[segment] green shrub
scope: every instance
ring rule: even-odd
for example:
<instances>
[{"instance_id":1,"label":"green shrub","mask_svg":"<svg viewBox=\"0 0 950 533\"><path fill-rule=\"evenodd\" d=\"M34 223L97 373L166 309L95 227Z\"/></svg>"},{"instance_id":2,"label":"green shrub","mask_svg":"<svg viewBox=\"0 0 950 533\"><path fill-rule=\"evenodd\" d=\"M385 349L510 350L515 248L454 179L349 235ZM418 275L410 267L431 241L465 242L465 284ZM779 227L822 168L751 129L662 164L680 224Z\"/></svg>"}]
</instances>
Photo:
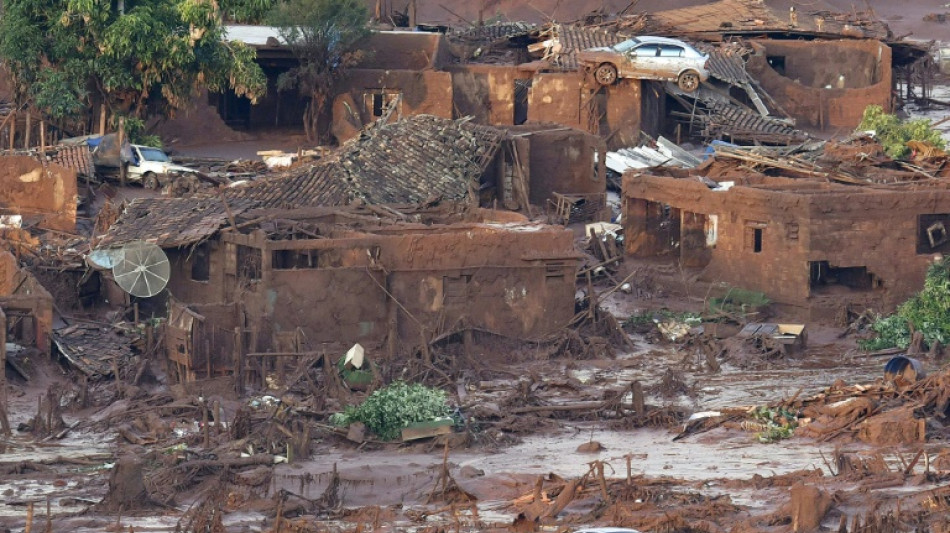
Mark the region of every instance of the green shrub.
<instances>
[{"instance_id":1,"label":"green shrub","mask_svg":"<svg viewBox=\"0 0 950 533\"><path fill-rule=\"evenodd\" d=\"M880 105L871 105L866 107L858 130L862 131L873 130L888 156L897 159L905 157L911 152L906 143L913 140L927 142L940 149L945 148L945 142L937 131L933 127L929 120L921 119L902 121L895 115L885 113Z\"/></svg>"},{"instance_id":2,"label":"green shrub","mask_svg":"<svg viewBox=\"0 0 950 533\"><path fill-rule=\"evenodd\" d=\"M342 413L335 413L329 421L334 425L345 426L357 421L364 423L369 429L381 439L388 441L400 438L402 429L413 423L429 421L449 416L451 412L446 400L446 395L444 391L419 384L410 384L400 381L396 381L388 386L375 391L360 406L347 406Z\"/></svg>"},{"instance_id":3,"label":"green shrub","mask_svg":"<svg viewBox=\"0 0 950 533\"><path fill-rule=\"evenodd\" d=\"M726 294L721 298L710 298L708 305L709 311L715 313L722 312L744 314L754 312L768 306L772 301L763 293L734 287L730 287Z\"/></svg>"},{"instance_id":4,"label":"green shrub","mask_svg":"<svg viewBox=\"0 0 950 533\"><path fill-rule=\"evenodd\" d=\"M950 340L950 288L950 257L945 257L931 264L927 273L923 289L901 305L893 315L879 318L872 324L871 329L877 334L875 338L859 341L860 347L867 350L877 350L893 347L906 348L911 342L911 328L921 333L927 346L937 343L947 345Z\"/></svg>"}]
</instances>

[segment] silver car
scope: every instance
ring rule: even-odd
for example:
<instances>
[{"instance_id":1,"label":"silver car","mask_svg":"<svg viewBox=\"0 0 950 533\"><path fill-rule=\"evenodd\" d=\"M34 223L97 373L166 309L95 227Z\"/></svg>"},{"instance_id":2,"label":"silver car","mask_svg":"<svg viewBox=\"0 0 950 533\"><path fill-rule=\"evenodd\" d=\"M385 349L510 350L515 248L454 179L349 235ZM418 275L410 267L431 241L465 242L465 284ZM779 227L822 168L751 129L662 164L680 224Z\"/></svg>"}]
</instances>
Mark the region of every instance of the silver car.
<instances>
[{"instance_id":1,"label":"silver car","mask_svg":"<svg viewBox=\"0 0 950 533\"><path fill-rule=\"evenodd\" d=\"M693 92L709 77L708 62L709 56L701 53L683 41L667 38L646 36L633 38L609 47L602 47L587 49L576 54L578 60L590 72L597 83L604 86L613 84L620 78L650 79L676 82L682 91Z\"/></svg>"}]
</instances>

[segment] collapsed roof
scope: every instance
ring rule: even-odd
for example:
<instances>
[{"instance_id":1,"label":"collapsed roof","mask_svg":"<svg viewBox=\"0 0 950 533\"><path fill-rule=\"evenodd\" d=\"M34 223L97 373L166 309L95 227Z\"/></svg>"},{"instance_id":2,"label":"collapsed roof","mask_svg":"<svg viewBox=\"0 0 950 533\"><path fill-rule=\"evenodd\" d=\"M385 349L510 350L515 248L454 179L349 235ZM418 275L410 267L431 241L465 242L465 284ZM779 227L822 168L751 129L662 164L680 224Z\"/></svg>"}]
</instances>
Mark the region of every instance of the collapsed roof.
<instances>
[{"instance_id":1,"label":"collapsed roof","mask_svg":"<svg viewBox=\"0 0 950 533\"><path fill-rule=\"evenodd\" d=\"M100 242L100 246L118 245L137 240L152 242L162 247L177 247L197 242L214 234L237 215L252 209L278 208L287 209L306 207L361 204L418 203L439 199L467 203L474 203L480 177L493 159L506 133L500 129L475 124L465 119L451 120L425 115L418 115L389 124L379 124L346 143L327 159L291 170L281 177L185 198L154 198L134 200Z\"/></svg>"}]
</instances>

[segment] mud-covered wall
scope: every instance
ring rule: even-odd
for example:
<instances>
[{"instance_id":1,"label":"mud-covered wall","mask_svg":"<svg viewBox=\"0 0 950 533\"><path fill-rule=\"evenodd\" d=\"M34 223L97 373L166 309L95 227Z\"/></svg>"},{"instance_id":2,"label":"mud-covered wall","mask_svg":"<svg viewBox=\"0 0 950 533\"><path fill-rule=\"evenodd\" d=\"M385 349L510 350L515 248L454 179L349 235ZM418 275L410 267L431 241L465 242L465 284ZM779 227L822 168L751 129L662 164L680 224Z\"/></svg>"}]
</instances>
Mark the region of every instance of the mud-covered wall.
<instances>
[{"instance_id":1,"label":"mud-covered wall","mask_svg":"<svg viewBox=\"0 0 950 533\"><path fill-rule=\"evenodd\" d=\"M333 132L338 141L342 142L356 135L362 127L377 119L375 112L382 110L376 104L380 103L385 104L398 96L399 104L393 117L427 114L451 119L453 115L453 86L451 73L432 70L393 70L353 69L349 74L342 89L334 99L332 111Z\"/></svg>"},{"instance_id":2,"label":"mud-covered wall","mask_svg":"<svg viewBox=\"0 0 950 533\"><path fill-rule=\"evenodd\" d=\"M450 61L451 55L443 35L439 33L402 31L386 31L372 33L360 46L362 57L354 68L361 69L390 70L420 70L439 67Z\"/></svg>"},{"instance_id":3,"label":"mud-covered wall","mask_svg":"<svg viewBox=\"0 0 950 533\"><path fill-rule=\"evenodd\" d=\"M171 269L170 276L166 289L176 298L183 302L200 302L204 303L223 302L225 297L225 285L230 282L225 278L225 254L218 252L224 245L216 240L212 240L201 244L196 247L172 248L164 250L169 260Z\"/></svg>"},{"instance_id":4,"label":"mud-covered wall","mask_svg":"<svg viewBox=\"0 0 950 533\"><path fill-rule=\"evenodd\" d=\"M606 179L595 171L594 164L595 154L606 149L604 141L597 136L575 129L560 129L537 130L525 135L529 140L529 197L532 204L544 206L555 191L564 194L602 194L606 192ZM516 135L524 129L516 127L509 130Z\"/></svg>"},{"instance_id":5,"label":"mud-covered wall","mask_svg":"<svg viewBox=\"0 0 950 533\"><path fill-rule=\"evenodd\" d=\"M9 326L12 310L28 313L33 319L35 347L45 354L49 354L51 346L51 334L53 327L53 297L30 273L20 269L16 258L7 251L0 251L0 308L5 309ZM8 336L6 342L14 342L17 340Z\"/></svg>"},{"instance_id":6,"label":"mud-covered wall","mask_svg":"<svg viewBox=\"0 0 950 533\"><path fill-rule=\"evenodd\" d=\"M246 236L227 237L235 242L265 247L260 279L239 289L229 288L228 299L242 301L250 327L258 329L264 344L268 338L300 328L310 342L382 342L393 326L400 340L418 342L420 323L430 336L441 327L450 328L463 321L470 326L518 338L538 338L561 329L573 316L574 278L577 263L573 250L573 234L565 229L527 227L521 232L493 226L476 225L449 229L423 229L392 235L381 235L312 241L258 241ZM314 259L313 268L279 268L274 254L309 253ZM199 295L175 295L190 302ZM227 258L215 264L227 264ZM398 305L386 294L392 294Z\"/></svg>"},{"instance_id":7,"label":"mud-covered wall","mask_svg":"<svg viewBox=\"0 0 950 533\"><path fill-rule=\"evenodd\" d=\"M920 246L919 232L929 224L923 216L935 214L950 215L950 190L920 190L903 192L889 191L854 194L816 195L810 199L807 223L803 233L808 242L807 261L826 261L833 267L866 267L867 272L881 285L880 290L865 291L859 300L852 290L848 298L888 313L922 287L927 268L940 252ZM829 308L834 306L840 294L822 294L812 290L813 305Z\"/></svg>"},{"instance_id":8,"label":"mud-covered wall","mask_svg":"<svg viewBox=\"0 0 950 533\"><path fill-rule=\"evenodd\" d=\"M528 98L528 120L536 122L552 122L588 131L589 127L588 120L589 112L581 107L584 81L582 73L576 72L569 73L539 73L534 76Z\"/></svg>"},{"instance_id":9,"label":"mud-covered wall","mask_svg":"<svg viewBox=\"0 0 950 533\"><path fill-rule=\"evenodd\" d=\"M632 79L625 79L605 89L595 89L588 85L583 72L539 73L533 77L528 99L528 120L536 122L552 122L599 134L607 140L607 148L612 149L637 145L642 125L641 115L643 104L642 81Z\"/></svg>"},{"instance_id":10,"label":"mud-covered wall","mask_svg":"<svg viewBox=\"0 0 950 533\"><path fill-rule=\"evenodd\" d=\"M703 279L763 292L776 301L803 309L804 316L814 319L829 319L849 304L889 312L921 287L928 263L932 261L935 253L920 250L921 215L950 213L950 191L850 191L841 186L811 182L784 185L774 189L739 186L725 192L713 191L696 181L631 175L624 177L624 218L627 253L638 256L656 256L668 250L662 228L665 204L679 210L682 218L697 213L709 218L715 217L715 244L708 247L708 262L703 273ZM834 269L859 269L868 286L854 287L843 284L812 286L812 265L821 262Z\"/></svg>"},{"instance_id":11,"label":"mud-covered wall","mask_svg":"<svg viewBox=\"0 0 950 533\"><path fill-rule=\"evenodd\" d=\"M866 107L873 104L880 105L887 111L891 111L891 50L887 45L875 40L805 41L789 41L767 40L753 43L756 52L747 63L747 69L769 95L802 126L821 128L853 128L857 126Z\"/></svg>"},{"instance_id":12,"label":"mud-covered wall","mask_svg":"<svg viewBox=\"0 0 950 533\"><path fill-rule=\"evenodd\" d=\"M644 94L642 80L632 79L621 79L615 84L607 88L606 109L600 112L605 114L605 123L600 132L607 140L608 148L612 150L639 145L641 128L643 127L642 114Z\"/></svg>"},{"instance_id":13,"label":"mud-covered wall","mask_svg":"<svg viewBox=\"0 0 950 533\"><path fill-rule=\"evenodd\" d=\"M526 75L518 72L514 65L463 65L449 68L452 75L453 96L456 118L472 115L477 123L497 125L514 125L515 115L515 79L523 79Z\"/></svg>"},{"instance_id":14,"label":"mud-covered wall","mask_svg":"<svg viewBox=\"0 0 950 533\"><path fill-rule=\"evenodd\" d=\"M39 219L38 226L42 228L67 231L75 231L77 200L77 176L75 171L55 164L44 165L29 156L0 156L0 210L9 214L19 214L28 219Z\"/></svg>"}]
</instances>

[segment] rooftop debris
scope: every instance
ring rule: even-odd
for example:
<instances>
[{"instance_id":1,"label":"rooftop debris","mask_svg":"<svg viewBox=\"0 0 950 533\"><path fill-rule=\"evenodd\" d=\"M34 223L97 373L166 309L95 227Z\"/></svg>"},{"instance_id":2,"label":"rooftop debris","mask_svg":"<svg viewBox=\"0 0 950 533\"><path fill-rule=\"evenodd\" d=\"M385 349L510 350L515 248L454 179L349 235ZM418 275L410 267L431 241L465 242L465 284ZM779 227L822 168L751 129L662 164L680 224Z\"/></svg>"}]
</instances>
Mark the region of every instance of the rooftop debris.
<instances>
[{"instance_id":1,"label":"rooftop debris","mask_svg":"<svg viewBox=\"0 0 950 533\"><path fill-rule=\"evenodd\" d=\"M345 144L332 156L312 164L292 169L280 176L207 194L201 194L179 199L154 198L134 200L100 243L104 245L115 245L135 240L147 240L164 247L179 246L200 241L227 225L230 219L252 209L345 205L356 202L367 204L411 204L440 199L465 202L473 200L479 177L493 157L504 134L498 129L477 125L463 119L455 121L420 115L390 124L377 126Z\"/></svg>"},{"instance_id":2,"label":"rooftop debris","mask_svg":"<svg viewBox=\"0 0 950 533\"><path fill-rule=\"evenodd\" d=\"M113 376L116 369L125 368L140 350L134 347L143 340L139 335L127 329L108 327L98 325L77 323L71 326L55 330L51 336L59 352L71 365L91 379L98 379Z\"/></svg>"}]
</instances>

